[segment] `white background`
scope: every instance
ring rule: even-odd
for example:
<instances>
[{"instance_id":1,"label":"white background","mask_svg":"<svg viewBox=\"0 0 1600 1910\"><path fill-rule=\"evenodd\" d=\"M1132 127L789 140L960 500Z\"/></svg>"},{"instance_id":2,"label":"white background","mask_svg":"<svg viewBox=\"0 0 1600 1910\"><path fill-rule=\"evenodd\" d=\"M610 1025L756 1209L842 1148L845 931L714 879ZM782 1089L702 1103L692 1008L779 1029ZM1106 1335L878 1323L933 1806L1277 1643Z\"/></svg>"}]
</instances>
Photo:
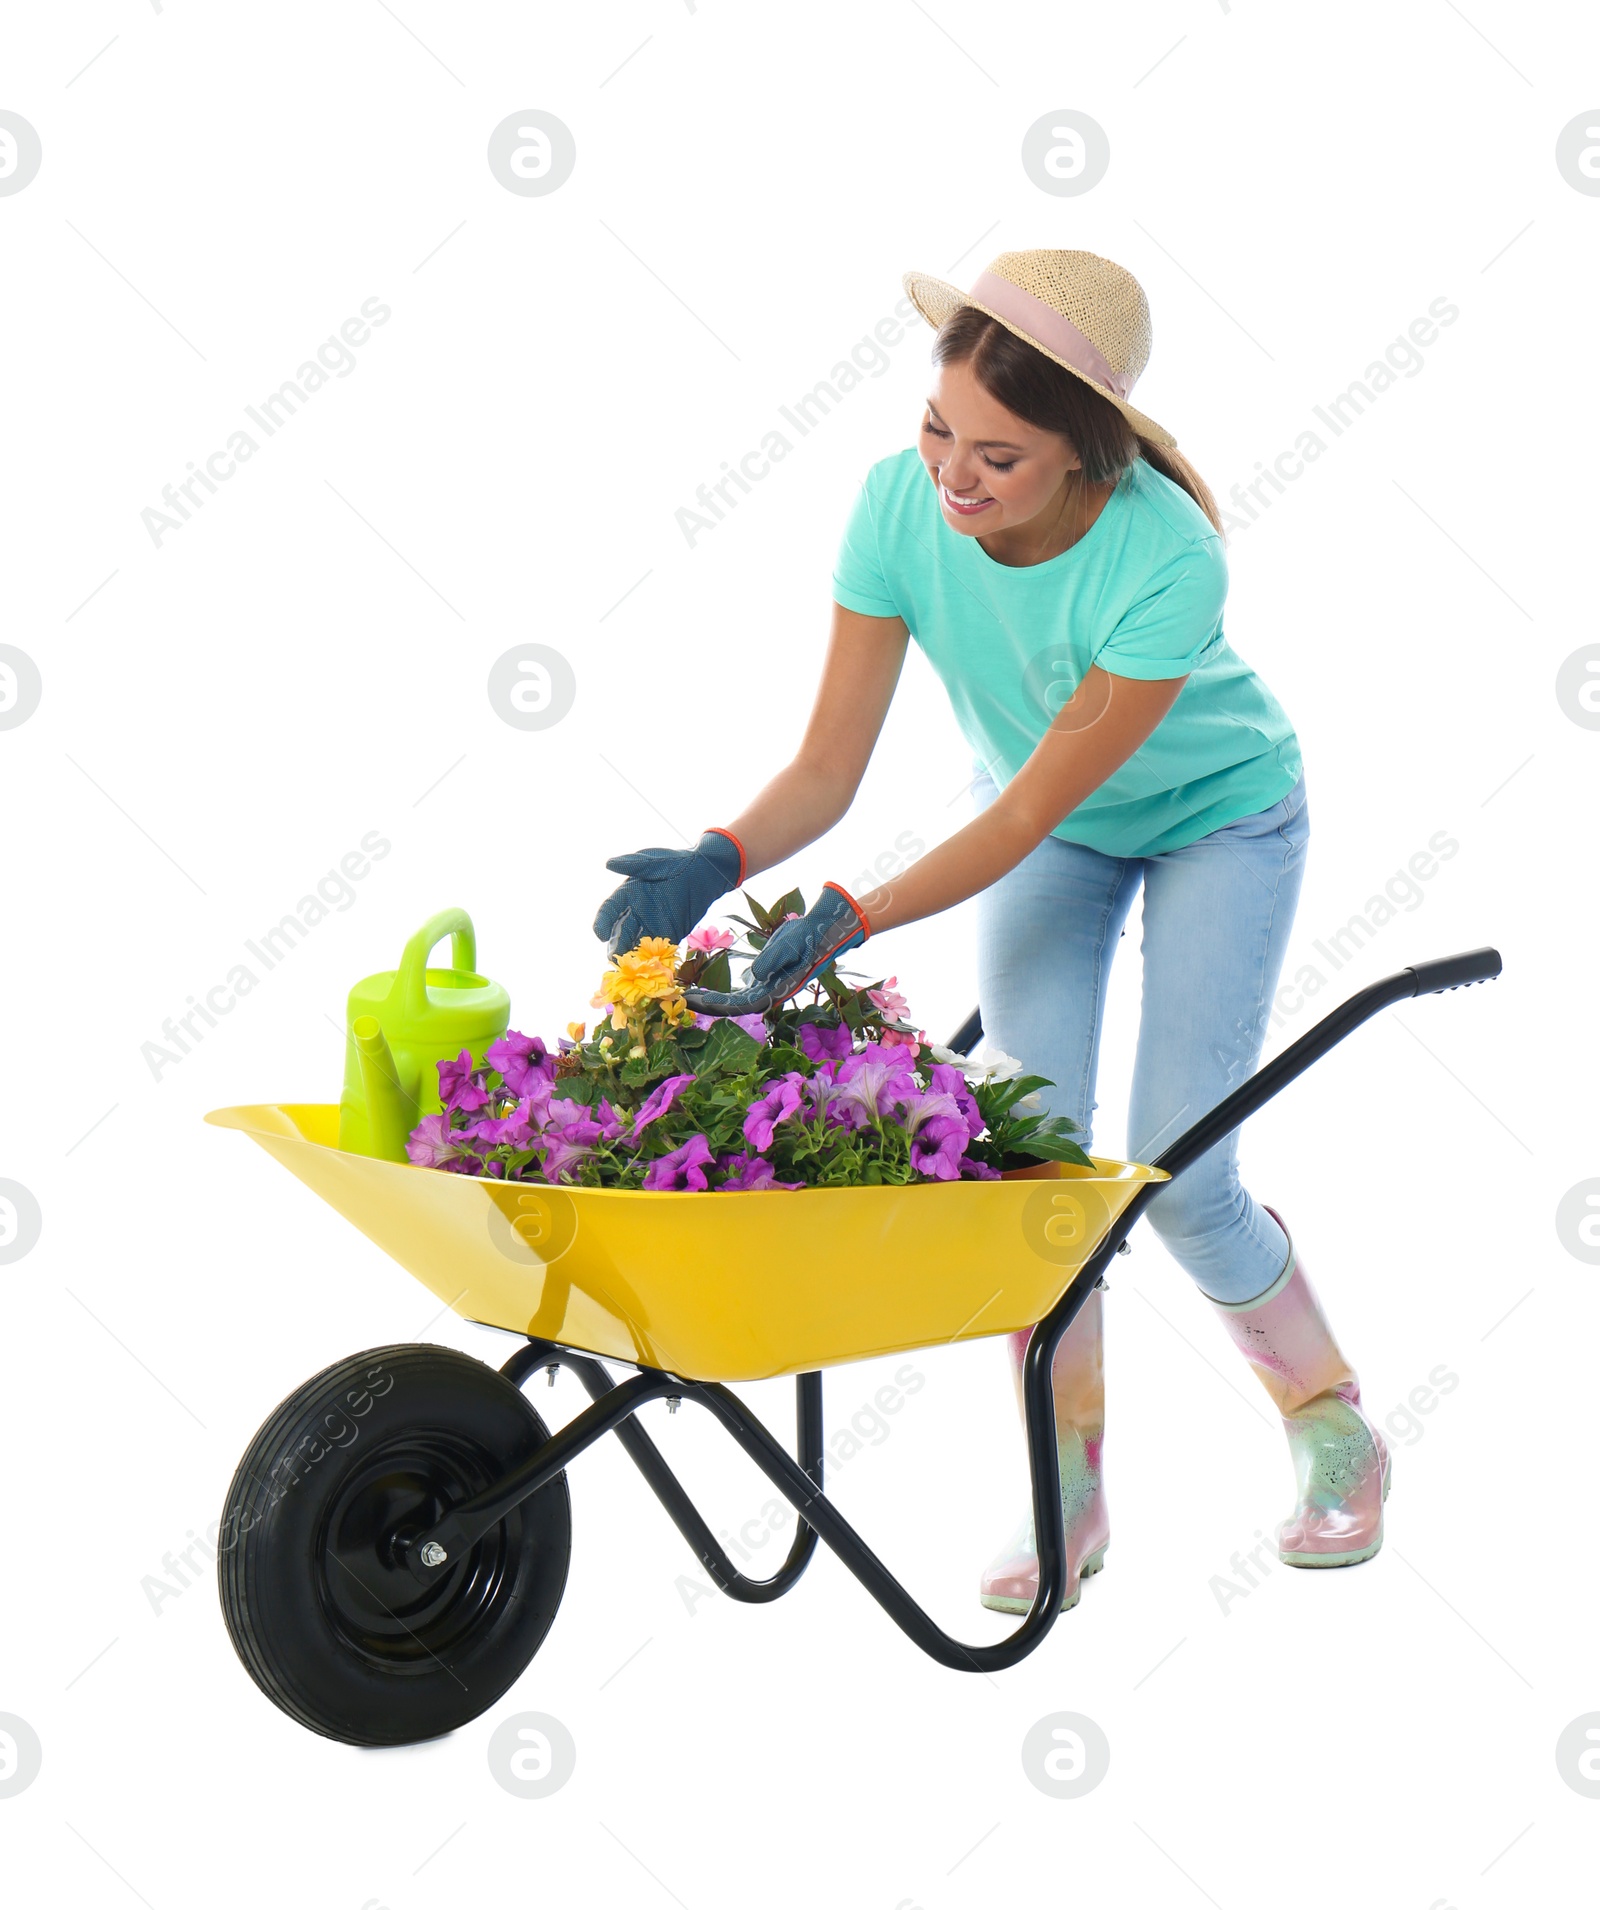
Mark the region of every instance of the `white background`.
<instances>
[{"instance_id":1,"label":"white background","mask_svg":"<svg viewBox=\"0 0 1600 1910\"><path fill-rule=\"evenodd\" d=\"M540 1893L560 1902L972 1907L1045 1894L1118 1903L1469 1906L1572 1900L1600 1813L1557 1769L1557 1734L1600 1704L1591 1601L1595 1268L1557 1236L1560 1197L1597 1173L1592 993L1595 734L1557 701L1561 662L1593 641L1595 200L1556 169L1558 131L1592 106L1599 31L1574 12L1493 1L1290 8L1253 0L989 11L911 0L799 9L657 0L598 9L101 1L9 20L0 102L39 130L44 165L0 210L5 285L7 641L38 664L43 702L0 740L7 859L0 1170L39 1201L40 1243L0 1270L4 1490L0 1706L38 1732L42 1773L0 1809L13 1900L408 1910ZM1032 1659L991 1679L926 1662L828 1556L775 1608L691 1597L689 1555L619 1450L595 1449L573 1468L575 1565L546 1647L490 1716L417 1750L361 1753L304 1733L258 1694L228 1646L209 1572L151 1608L164 1557L216 1519L238 1454L280 1396L342 1354L417 1336L504 1358L242 1138L200 1124L215 1105L336 1097L344 994L438 907L464 904L525 1029L588 1015L604 857L731 817L795 742L822 652L836 539L862 473L915 432L931 336L920 324L719 526L690 547L674 518L892 311L907 267L969 281L998 251L1083 246L1128 265L1149 293L1156 348L1137 393L1226 501L1441 296L1461 315L1289 491L1230 538L1229 638L1279 695L1302 737L1314 830L1289 975L1442 829L1460 849L1313 1001L1274 1027L1271 1053L1347 993L1412 961L1494 943L1504 979L1387 1011L1250 1123L1246 1182L1283 1211L1397 1453L1385 1551L1354 1572L1271 1572L1222 1609L1217 1584L1290 1506L1290 1467L1258 1386L1145 1226L1108 1297L1110 1564ZM944 1624L977 1641L1006 1629L975 1605L976 1574L1023 1509L1022 1447L998 1342L914 1356L926 1385L835 1474L840 1504ZM967 751L916 654L854 811L764 888L851 879L908 828L931 844L964 820ZM373 829L393 851L201 1045L155 1078L141 1048ZM182 529L154 544L140 517L371 297L393 317ZM968 910L882 943L921 1022L946 1036L976 995ZM578 1744L573 1780L542 1802L509 1797L485 1760L495 1722L528 1709L558 1716ZM644 1414L721 1529L771 1496L703 1419ZM1029 1726L1063 1709L1091 1716L1112 1746L1106 1781L1073 1802L1042 1796L1019 1756ZM485 694L494 659L533 640L571 659L577 703L547 732L508 727ZM577 168L547 197L509 193L485 163L490 130L533 106L572 129ZM1106 129L1110 171L1081 197L1043 192L1018 157L1026 128L1067 107ZM1096 1144L1118 1152L1138 1004L1137 916L1112 981ZM827 1375L833 1425L869 1401L894 1363ZM1440 1366L1459 1382L1423 1416L1406 1403ZM746 1389L788 1435L787 1386Z\"/></svg>"}]
</instances>

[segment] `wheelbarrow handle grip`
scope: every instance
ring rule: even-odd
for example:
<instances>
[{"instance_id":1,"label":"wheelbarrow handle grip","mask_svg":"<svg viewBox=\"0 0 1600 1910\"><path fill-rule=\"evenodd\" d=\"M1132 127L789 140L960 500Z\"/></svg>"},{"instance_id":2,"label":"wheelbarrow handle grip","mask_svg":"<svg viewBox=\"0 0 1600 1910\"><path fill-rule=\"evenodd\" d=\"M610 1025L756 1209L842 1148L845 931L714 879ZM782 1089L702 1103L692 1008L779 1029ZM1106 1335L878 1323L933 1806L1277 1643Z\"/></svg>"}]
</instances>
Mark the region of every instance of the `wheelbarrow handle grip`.
<instances>
[{"instance_id":1,"label":"wheelbarrow handle grip","mask_svg":"<svg viewBox=\"0 0 1600 1910\"><path fill-rule=\"evenodd\" d=\"M1140 1187L1034 1333L1026 1359L1048 1373L1057 1344L1146 1205L1184 1171L1352 1031L1386 1007L1414 997L1498 977L1502 958L1490 947L1453 956L1418 963L1371 984L1345 1000L1239 1086L1148 1164L1163 1170L1170 1179L1146 1182ZM1042 1376L1030 1381L1026 1370L1023 1385L1047 1383Z\"/></svg>"},{"instance_id":2,"label":"wheelbarrow handle grip","mask_svg":"<svg viewBox=\"0 0 1600 1910\"><path fill-rule=\"evenodd\" d=\"M1491 947L1483 947L1450 957L1438 958L1411 965L1408 972L1415 977L1415 995L1448 990L1497 978L1503 969L1499 952Z\"/></svg>"}]
</instances>

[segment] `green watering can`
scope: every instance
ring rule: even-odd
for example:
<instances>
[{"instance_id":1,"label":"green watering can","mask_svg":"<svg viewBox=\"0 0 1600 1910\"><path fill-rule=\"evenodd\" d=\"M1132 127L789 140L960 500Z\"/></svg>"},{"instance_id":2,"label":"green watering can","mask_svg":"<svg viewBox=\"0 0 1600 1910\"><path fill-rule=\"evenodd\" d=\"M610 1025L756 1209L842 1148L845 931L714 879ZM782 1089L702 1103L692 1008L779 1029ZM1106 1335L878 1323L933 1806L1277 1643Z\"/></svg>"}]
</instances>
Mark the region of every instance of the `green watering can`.
<instances>
[{"instance_id":1,"label":"green watering can","mask_svg":"<svg viewBox=\"0 0 1600 1910\"><path fill-rule=\"evenodd\" d=\"M471 918L462 909L447 909L435 915L407 941L398 970L367 977L352 988L348 1000L344 1083L340 1101L339 1149L391 1161L406 1161L406 1139L423 1116L441 1111L436 1063L466 1050L480 1063L488 1046L508 1030L510 998L502 986L475 972L476 942ZM448 933L452 938L452 967L441 969L426 966L431 952Z\"/></svg>"}]
</instances>

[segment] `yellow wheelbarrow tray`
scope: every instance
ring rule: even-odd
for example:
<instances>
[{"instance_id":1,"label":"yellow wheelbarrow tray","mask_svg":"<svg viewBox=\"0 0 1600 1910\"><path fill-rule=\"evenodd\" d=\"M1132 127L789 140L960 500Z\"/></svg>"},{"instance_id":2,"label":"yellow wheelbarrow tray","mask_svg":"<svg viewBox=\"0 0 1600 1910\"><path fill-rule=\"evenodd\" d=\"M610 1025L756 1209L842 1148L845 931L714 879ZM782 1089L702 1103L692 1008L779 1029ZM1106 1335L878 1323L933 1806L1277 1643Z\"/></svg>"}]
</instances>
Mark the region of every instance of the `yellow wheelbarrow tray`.
<instances>
[{"instance_id":1,"label":"yellow wheelbarrow tray","mask_svg":"<svg viewBox=\"0 0 1600 1910\"><path fill-rule=\"evenodd\" d=\"M766 1603L792 1588L822 1537L911 1638L943 1666L985 1672L1019 1662L1054 1624L1064 1586L1064 1536L1050 1374L1055 1347L1149 1200L1337 1042L1386 1004L1498 976L1499 954L1486 948L1409 967L1349 998L1146 1165L1093 1156L1093 1167L1054 1162L1003 1180L764 1192L649 1193L494 1181L340 1152L335 1105L271 1104L215 1110L207 1121L244 1131L459 1314L527 1339L499 1372L441 1348L381 1348L318 1374L269 1417L239 1467L223 1519L222 1603L239 1656L269 1697L310 1728L357 1744L415 1742L479 1715L519 1676L549 1627L565 1581L566 1465L590 1444L614 1430L715 1582L734 1599ZM1031 1327L1022 1383L1041 1588L1029 1613L1004 1641L966 1646L939 1629L823 1494L822 1368ZM750 1580L735 1567L634 1415L656 1397L709 1409L800 1515L790 1556L771 1579ZM591 1394L591 1406L552 1436L519 1391L534 1370L565 1365ZM796 1377L798 1458L792 1458L728 1386L732 1382ZM975 1014L950 1045L968 1052L983 1032ZM618 1384L601 1359L636 1369Z\"/></svg>"},{"instance_id":2,"label":"yellow wheelbarrow tray","mask_svg":"<svg viewBox=\"0 0 1600 1910\"><path fill-rule=\"evenodd\" d=\"M1097 1158L1094 1170L1062 1162L1042 1165L1048 1178L766 1192L650 1192L558 1187L461 1175L337 1151L337 1106L293 1105L220 1109L208 1121L242 1129L453 1309L474 1322L703 1381L753 1381L1031 1326L1049 1311L1106 1231L1144 1184L1167 1177L1160 1169Z\"/></svg>"}]
</instances>

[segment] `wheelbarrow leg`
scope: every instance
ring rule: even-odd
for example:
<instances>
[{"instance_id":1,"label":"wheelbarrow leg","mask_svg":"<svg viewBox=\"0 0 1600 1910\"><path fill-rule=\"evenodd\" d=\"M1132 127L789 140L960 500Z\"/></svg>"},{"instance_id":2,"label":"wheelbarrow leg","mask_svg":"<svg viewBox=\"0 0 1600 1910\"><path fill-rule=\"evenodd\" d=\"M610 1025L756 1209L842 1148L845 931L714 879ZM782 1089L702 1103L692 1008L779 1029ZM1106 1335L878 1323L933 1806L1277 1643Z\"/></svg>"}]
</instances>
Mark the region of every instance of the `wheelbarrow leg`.
<instances>
[{"instance_id":1,"label":"wheelbarrow leg","mask_svg":"<svg viewBox=\"0 0 1600 1910\"><path fill-rule=\"evenodd\" d=\"M914 1643L939 1663L951 1669L985 1673L1014 1665L1036 1648L1058 1618L1065 1584L1065 1536L1050 1368L1057 1343L1086 1300L1126 1230L1113 1229L1034 1334L1024 1359L1023 1388L1039 1567L1039 1589L1029 1613L1008 1637L992 1645L966 1645L941 1629L917 1603L832 1504L734 1394L717 1384L685 1383L685 1395L706 1406Z\"/></svg>"},{"instance_id":2,"label":"wheelbarrow leg","mask_svg":"<svg viewBox=\"0 0 1600 1910\"><path fill-rule=\"evenodd\" d=\"M614 1428L616 1435L714 1583L734 1600L753 1604L771 1602L790 1590L808 1566L818 1541L815 1529L802 1517L788 1555L779 1570L768 1579L752 1579L739 1572L690 1499L653 1440L635 1418L629 1417ZM600 1362L542 1341L533 1341L517 1351L500 1371L519 1385L538 1368L560 1362L572 1370L596 1403L617 1386ZM821 1373L806 1373L796 1377L798 1463L819 1492L823 1483L824 1438Z\"/></svg>"}]
</instances>

